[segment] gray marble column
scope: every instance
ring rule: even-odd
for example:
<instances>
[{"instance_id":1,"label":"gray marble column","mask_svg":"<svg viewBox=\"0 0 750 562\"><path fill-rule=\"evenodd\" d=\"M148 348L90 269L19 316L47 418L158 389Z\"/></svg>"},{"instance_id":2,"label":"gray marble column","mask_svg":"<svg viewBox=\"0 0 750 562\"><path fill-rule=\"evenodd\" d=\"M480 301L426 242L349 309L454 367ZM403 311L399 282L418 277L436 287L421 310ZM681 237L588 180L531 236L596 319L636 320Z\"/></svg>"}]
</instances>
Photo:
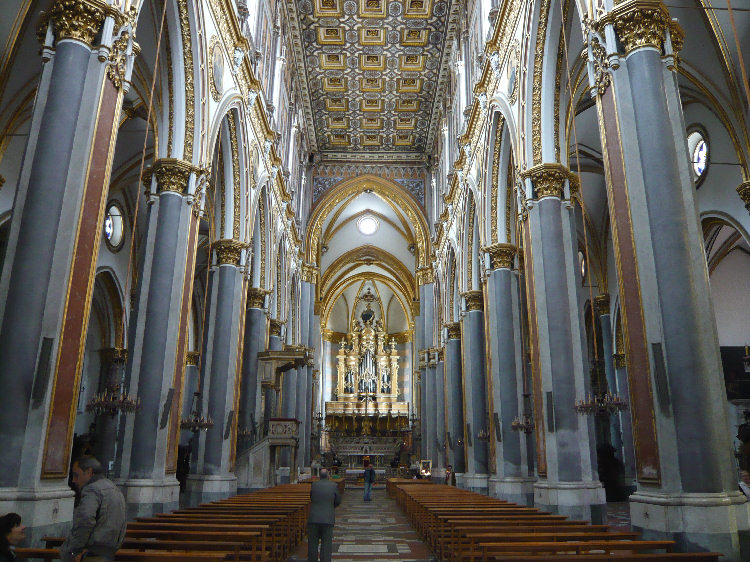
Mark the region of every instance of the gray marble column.
<instances>
[{"instance_id":1,"label":"gray marble column","mask_svg":"<svg viewBox=\"0 0 750 562\"><path fill-rule=\"evenodd\" d=\"M309 456L310 437L309 424L311 417L311 404L308 394L308 386L311 382L311 366L306 365L298 369L298 373L296 393L296 418L300 421L299 434L298 464L301 468L309 465ZM313 295L312 291L313 287L310 283L304 281L301 283L300 298L299 303L292 303L293 306L299 306L300 336L300 344L305 347L309 346L310 332L310 317L312 313L311 302Z\"/></svg>"},{"instance_id":2,"label":"gray marble column","mask_svg":"<svg viewBox=\"0 0 750 562\"><path fill-rule=\"evenodd\" d=\"M186 354L181 411L181 418L189 418L196 409L195 394L198 390L199 386L200 374L198 366L200 359L200 351L190 351ZM189 430L183 429L180 433L180 445L188 445L195 435ZM200 402L196 405L200 408ZM197 446L197 439L194 446Z\"/></svg>"},{"instance_id":3,"label":"gray marble column","mask_svg":"<svg viewBox=\"0 0 750 562\"><path fill-rule=\"evenodd\" d=\"M445 385L445 349L440 347L437 351L437 362L434 372L436 420L435 434L436 440L436 450L433 459L433 472L437 471L438 474L444 474L447 444L446 436Z\"/></svg>"},{"instance_id":4,"label":"gray marble column","mask_svg":"<svg viewBox=\"0 0 750 562\"><path fill-rule=\"evenodd\" d=\"M127 420L120 476L126 480L128 508L130 516L142 516L176 507L178 503L179 484L173 475L165 475L166 452L169 429L169 410L173 398L179 394L172 386L176 360L176 347L180 325L180 312L185 271L180 264L187 252L189 226L192 211L183 194L187 189L191 174L196 170L188 162L172 159L161 159L156 161L150 172L159 198L151 207L148 216L148 233L143 250L145 254L136 296L136 307L132 315L126 378L131 392L141 398L141 410Z\"/></svg>"},{"instance_id":5,"label":"gray marble column","mask_svg":"<svg viewBox=\"0 0 750 562\"><path fill-rule=\"evenodd\" d=\"M578 271L577 244L573 208L564 198L573 179L569 171L559 164L541 164L523 172L529 199L528 204L526 258L532 262L534 294L527 297L534 304L537 342L531 342L539 371L534 373L536 411L542 414L534 420L544 439L538 446L543 448L545 464L539 467L540 475L546 467L546 478L540 478L534 485L535 504L549 511L595 522L602 522L606 513L604 493L596 472L592 418L578 415L574 409L575 402L586 394L587 387L582 316L578 301L580 278Z\"/></svg>"},{"instance_id":6,"label":"gray marble column","mask_svg":"<svg viewBox=\"0 0 750 562\"><path fill-rule=\"evenodd\" d=\"M425 443L426 453L425 459L432 459L433 463L433 468L436 463L437 447L437 430L436 426L437 418L436 387L436 377L437 353L434 348L430 348L427 352L427 365L424 371L425 383L425 399L424 416L428 422L425 425L426 433L422 436Z\"/></svg>"},{"instance_id":7,"label":"gray marble column","mask_svg":"<svg viewBox=\"0 0 750 562\"><path fill-rule=\"evenodd\" d=\"M483 297L481 290L472 290L462 294L466 302L466 310L462 323L462 370L464 382L465 428L464 434L467 450L467 460L466 473L463 480L465 487L476 492L487 493L489 476L488 459L488 442L477 437L480 430L488 431L490 427L486 399L487 392L485 355Z\"/></svg>"},{"instance_id":8,"label":"gray marble column","mask_svg":"<svg viewBox=\"0 0 750 562\"><path fill-rule=\"evenodd\" d=\"M608 294L604 294L594 297L594 303L595 309L597 313L602 337L602 346L599 351L604 365L605 374L607 385L607 392L613 394L617 394L617 384L615 368L613 356L613 344L610 308L610 300ZM617 413L609 416L610 442L615 451L615 455L619 460L623 461L623 442L620 421L620 415Z\"/></svg>"},{"instance_id":9,"label":"gray marble column","mask_svg":"<svg viewBox=\"0 0 750 562\"><path fill-rule=\"evenodd\" d=\"M463 386L461 351L461 334L460 323L447 323L447 339L445 345L445 401L447 462L452 465L455 474L462 474L466 472L465 448L464 439L464 419Z\"/></svg>"},{"instance_id":10,"label":"gray marble column","mask_svg":"<svg viewBox=\"0 0 750 562\"><path fill-rule=\"evenodd\" d=\"M700 223L695 201L695 183L687 145L680 90L677 54L685 34L663 4L632 1L615 5L601 25L604 54L617 54L618 64L597 83L594 73L590 73L591 91L597 100L603 151L614 156L607 161L608 196L618 265L621 310L623 314L638 482L638 490L630 496L632 525L647 537L676 539L679 549L721 551L729 560L750 560L750 512L747 501L738 491L731 441L734 431L727 423L727 401ZM596 53L590 52L589 68L597 66Z\"/></svg>"},{"instance_id":11,"label":"gray marble column","mask_svg":"<svg viewBox=\"0 0 750 562\"><path fill-rule=\"evenodd\" d=\"M260 418L261 408L261 393L257 354L265 348L267 322L264 310L264 301L268 291L262 288L250 287L248 292L243 351L241 392L239 406L238 430L244 432L246 436L238 440L238 452L250 448L259 437L262 422Z\"/></svg>"},{"instance_id":12,"label":"gray marble column","mask_svg":"<svg viewBox=\"0 0 750 562\"><path fill-rule=\"evenodd\" d=\"M263 411L263 432L266 432L269 425L269 419L276 417L283 417L278 405L279 395L279 391L272 387L266 387L263 391L263 400L264 404ZM268 350L281 350L283 346L281 336L281 329L284 323L276 319L270 319L269 324Z\"/></svg>"},{"instance_id":13,"label":"gray marble column","mask_svg":"<svg viewBox=\"0 0 750 562\"><path fill-rule=\"evenodd\" d=\"M427 458L429 434L428 408L427 381L428 377L427 373L428 351L422 349L419 353L420 357L419 364L419 368L417 372L420 396L420 407L419 411L420 417L420 460Z\"/></svg>"},{"instance_id":14,"label":"gray marble column","mask_svg":"<svg viewBox=\"0 0 750 562\"><path fill-rule=\"evenodd\" d=\"M487 355L490 365L491 398L493 406L490 416L492 424L491 437L494 443L496 473L490 477L489 493L496 497L526 505L533 505L533 479L529 478L525 432L513 428L514 420L523 421L523 359L518 277L514 265L517 249L513 244L497 243L485 248L490 257L491 269L488 273L487 294L488 339L490 347Z\"/></svg>"},{"instance_id":15,"label":"gray marble column","mask_svg":"<svg viewBox=\"0 0 750 562\"><path fill-rule=\"evenodd\" d=\"M236 493L237 478L230 470L231 444L231 431L236 413L233 409L234 403L240 320L243 288L242 276L238 266L243 246L240 242L230 239L222 239L214 242L211 249L216 252L216 265L212 268L208 299L212 304L206 312L206 326L204 330L204 350L201 365L202 393L202 413L213 419L214 426L200 435L197 464L191 468L187 484L190 505L221 499Z\"/></svg>"},{"instance_id":16,"label":"gray marble column","mask_svg":"<svg viewBox=\"0 0 750 562\"><path fill-rule=\"evenodd\" d=\"M623 446L622 450L623 456L625 485L628 489L628 493L632 493L636 488L636 466L631 417L631 411L629 409L620 413L619 416ZM630 395L628 385L628 381L627 368L625 358L625 354L615 353L613 359L615 367L617 388L617 392L620 397L627 400Z\"/></svg>"}]
</instances>

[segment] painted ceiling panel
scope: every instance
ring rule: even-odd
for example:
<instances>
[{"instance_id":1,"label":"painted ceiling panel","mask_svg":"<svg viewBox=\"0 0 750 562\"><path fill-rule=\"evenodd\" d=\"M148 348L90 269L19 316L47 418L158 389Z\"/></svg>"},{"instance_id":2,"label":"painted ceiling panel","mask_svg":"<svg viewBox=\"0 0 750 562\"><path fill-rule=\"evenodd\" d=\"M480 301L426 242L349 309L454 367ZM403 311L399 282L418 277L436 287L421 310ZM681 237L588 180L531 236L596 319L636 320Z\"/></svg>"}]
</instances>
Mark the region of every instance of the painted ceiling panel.
<instances>
[{"instance_id":1,"label":"painted ceiling panel","mask_svg":"<svg viewBox=\"0 0 750 562\"><path fill-rule=\"evenodd\" d=\"M313 146L325 157L333 159L355 156L365 160L422 159L430 150L438 123L438 102L443 98L449 57L446 48L453 33L458 12L456 0L287 0L286 4L293 30L296 65L306 78L302 87Z\"/></svg>"}]
</instances>

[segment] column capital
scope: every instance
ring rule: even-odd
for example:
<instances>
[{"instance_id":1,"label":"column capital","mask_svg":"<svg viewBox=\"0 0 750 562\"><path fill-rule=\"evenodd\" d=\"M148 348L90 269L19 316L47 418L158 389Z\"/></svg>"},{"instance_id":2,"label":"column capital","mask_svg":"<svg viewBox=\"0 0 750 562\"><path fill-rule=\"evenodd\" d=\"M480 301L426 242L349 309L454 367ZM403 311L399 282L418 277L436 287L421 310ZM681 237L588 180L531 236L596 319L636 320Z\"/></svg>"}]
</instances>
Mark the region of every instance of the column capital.
<instances>
[{"instance_id":1,"label":"column capital","mask_svg":"<svg viewBox=\"0 0 750 562\"><path fill-rule=\"evenodd\" d=\"M467 310L470 311L479 311L483 310L483 292L480 290L472 290L461 293L461 296L466 300Z\"/></svg>"},{"instance_id":2,"label":"column capital","mask_svg":"<svg viewBox=\"0 0 750 562\"><path fill-rule=\"evenodd\" d=\"M535 198L540 199L546 197L554 197L562 199L566 180L570 181L570 189L571 193L577 190L578 181L577 176L570 171L567 167L559 163L544 163L536 165L521 172L520 176L524 179L530 179L533 185Z\"/></svg>"},{"instance_id":3,"label":"column capital","mask_svg":"<svg viewBox=\"0 0 750 562\"><path fill-rule=\"evenodd\" d=\"M301 280L312 284L316 284L319 269L315 265L303 263L301 269Z\"/></svg>"},{"instance_id":4,"label":"column capital","mask_svg":"<svg viewBox=\"0 0 750 562\"><path fill-rule=\"evenodd\" d=\"M444 325L447 330L447 335L448 339L460 339L461 335L460 322L453 322L451 323L445 323Z\"/></svg>"},{"instance_id":5,"label":"column capital","mask_svg":"<svg viewBox=\"0 0 750 562\"><path fill-rule=\"evenodd\" d=\"M200 351L187 351L185 358L185 366L198 366L200 358Z\"/></svg>"},{"instance_id":6,"label":"column capital","mask_svg":"<svg viewBox=\"0 0 750 562\"><path fill-rule=\"evenodd\" d=\"M106 3L100 0L56 0L51 8L50 15L56 34L57 40L72 39L80 41L91 46L95 37L99 32L106 17L112 9Z\"/></svg>"},{"instance_id":7,"label":"column capital","mask_svg":"<svg viewBox=\"0 0 750 562\"><path fill-rule=\"evenodd\" d=\"M434 269L430 266L425 266L417 269L416 274L417 279L417 283L419 286L435 282L434 281Z\"/></svg>"},{"instance_id":8,"label":"column capital","mask_svg":"<svg viewBox=\"0 0 750 562\"><path fill-rule=\"evenodd\" d=\"M257 287L249 287L247 293L247 307L252 308L262 309L264 305L265 298L271 291L263 288Z\"/></svg>"},{"instance_id":9,"label":"column capital","mask_svg":"<svg viewBox=\"0 0 750 562\"><path fill-rule=\"evenodd\" d=\"M661 51L666 35L666 30L673 28L668 11L661 0L628 0L619 4L600 20L602 24L612 23L619 39L623 46L626 55L639 48L652 47ZM682 35L678 33L676 38L679 47L681 45L680 39Z\"/></svg>"},{"instance_id":10,"label":"column capital","mask_svg":"<svg viewBox=\"0 0 750 562\"><path fill-rule=\"evenodd\" d=\"M157 192L162 192L166 191L184 194L187 192L190 176L193 172L200 172L199 168L184 160L173 158L162 158L157 160L145 171L143 176L145 186L149 189L151 182L151 178L155 176L157 184Z\"/></svg>"},{"instance_id":11,"label":"column capital","mask_svg":"<svg viewBox=\"0 0 750 562\"><path fill-rule=\"evenodd\" d=\"M745 207L750 213L750 181L744 181L735 189L745 205Z\"/></svg>"},{"instance_id":12,"label":"column capital","mask_svg":"<svg viewBox=\"0 0 750 562\"><path fill-rule=\"evenodd\" d=\"M507 243L496 243L482 248L484 252L489 254L490 258L491 269L498 269L503 268L508 269L512 269L515 255L518 251L518 249L515 245Z\"/></svg>"},{"instance_id":13,"label":"column capital","mask_svg":"<svg viewBox=\"0 0 750 562\"><path fill-rule=\"evenodd\" d=\"M273 319L270 319L269 332L271 336L276 336L281 337L281 328L286 322L271 318Z\"/></svg>"},{"instance_id":14,"label":"column capital","mask_svg":"<svg viewBox=\"0 0 750 562\"><path fill-rule=\"evenodd\" d=\"M596 310L599 315L609 314L610 310L610 297L608 293L604 293L594 297L594 303Z\"/></svg>"},{"instance_id":15,"label":"column capital","mask_svg":"<svg viewBox=\"0 0 750 562\"><path fill-rule=\"evenodd\" d=\"M212 245L212 249L216 251L218 264L221 265L238 265L242 251L246 246L245 244L233 239L221 239L216 241Z\"/></svg>"}]
</instances>

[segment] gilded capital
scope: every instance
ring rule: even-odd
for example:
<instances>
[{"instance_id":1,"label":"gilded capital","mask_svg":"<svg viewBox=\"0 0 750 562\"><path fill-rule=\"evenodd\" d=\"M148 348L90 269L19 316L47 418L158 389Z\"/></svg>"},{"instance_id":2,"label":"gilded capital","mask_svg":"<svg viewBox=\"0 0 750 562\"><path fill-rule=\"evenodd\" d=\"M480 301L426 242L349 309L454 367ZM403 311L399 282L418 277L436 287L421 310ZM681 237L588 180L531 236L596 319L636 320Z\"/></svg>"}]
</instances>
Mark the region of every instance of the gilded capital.
<instances>
[{"instance_id":1,"label":"gilded capital","mask_svg":"<svg viewBox=\"0 0 750 562\"><path fill-rule=\"evenodd\" d=\"M50 15L56 34L57 40L68 39L78 40L92 47L93 41L101 29L108 12L108 7L106 3L100 0L56 0L51 9Z\"/></svg>"},{"instance_id":2,"label":"gilded capital","mask_svg":"<svg viewBox=\"0 0 750 562\"><path fill-rule=\"evenodd\" d=\"M316 283L317 278L317 274L318 268L313 265L307 264L303 264L301 270L301 278L303 282L311 283L312 284Z\"/></svg>"},{"instance_id":3,"label":"gilded capital","mask_svg":"<svg viewBox=\"0 0 750 562\"><path fill-rule=\"evenodd\" d=\"M740 197L745 205L745 207L750 213L750 181L745 181L740 184L736 189L737 192Z\"/></svg>"},{"instance_id":4,"label":"gilded capital","mask_svg":"<svg viewBox=\"0 0 750 562\"><path fill-rule=\"evenodd\" d=\"M566 180L568 180L573 184L577 185L577 179L575 175L571 173L569 169L559 163L544 163L532 167L522 172L520 177L531 179L534 188L535 198L540 199L546 197L556 197L562 199Z\"/></svg>"},{"instance_id":5,"label":"gilded capital","mask_svg":"<svg viewBox=\"0 0 750 562\"><path fill-rule=\"evenodd\" d=\"M451 323L447 323L443 325L447 328L447 339L460 339L461 335L460 322L453 322Z\"/></svg>"},{"instance_id":6,"label":"gilded capital","mask_svg":"<svg viewBox=\"0 0 750 562\"><path fill-rule=\"evenodd\" d=\"M200 358L200 351L187 351L185 358L185 366L198 366Z\"/></svg>"},{"instance_id":7,"label":"gilded capital","mask_svg":"<svg viewBox=\"0 0 750 562\"><path fill-rule=\"evenodd\" d=\"M466 301L467 311L479 311L483 310L483 292L480 290L472 290L461 293Z\"/></svg>"},{"instance_id":8,"label":"gilded capital","mask_svg":"<svg viewBox=\"0 0 750 562\"><path fill-rule=\"evenodd\" d=\"M604 314L609 314L610 308L610 298L609 294L605 293L594 297L594 304L596 308L597 313L601 315Z\"/></svg>"},{"instance_id":9,"label":"gilded capital","mask_svg":"<svg viewBox=\"0 0 750 562\"><path fill-rule=\"evenodd\" d=\"M173 158L162 158L155 161L153 165L148 168L144 174L144 183L147 188L150 187L152 176L156 178L157 188L157 192L169 191L182 194L186 193L191 173L199 171L197 167L184 160Z\"/></svg>"},{"instance_id":10,"label":"gilded capital","mask_svg":"<svg viewBox=\"0 0 750 562\"><path fill-rule=\"evenodd\" d=\"M271 336L276 336L281 337L281 327L286 322L275 319L270 319L269 330Z\"/></svg>"},{"instance_id":11,"label":"gilded capital","mask_svg":"<svg viewBox=\"0 0 750 562\"><path fill-rule=\"evenodd\" d=\"M216 241L212 245L212 249L216 250L218 265L238 265L242 251L246 246L245 244L233 239L221 239Z\"/></svg>"},{"instance_id":12,"label":"gilded capital","mask_svg":"<svg viewBox=\"0 0 750 562\"><path fill-rule=\"evenodd\" d=\"M417 282L418 285L422 285L432 283L434 282L434 271L431 266L419 267L416 272Z\"/></svg>"},{"instance_id":13,"label":"gilded capital","mask_svg":"<svg viewBox=\"0 0 750 562\"><path fill-rule=\"evenodd\" d=\"M514 245L506 243L497 243L484 247L483 249L490 257L491 269L498 269L502 268L511 269L513 268L514 257L519 249Z\"/></svg>"},{"instance_id":14,"label":"gilded capital","mask_svg":"<svg viewBox=\"0 0 750 562\"><path fill-rule=\"evenodd\" d=\"M605 19L612 22L619 39L623 46L626 55L637 49L648 47L653 47L661 52L667 29L671 21L667 10L661 0L630 0L617 5Z\"/></svg>"},{"instance_id":15,"label":"gilded capital","mask_svg":"<svg viewBox=\"0 0 750 562\"><path fill-rule=\"evenodd\" d=\"M271 292L266 289L258 287L249 287L247 294L247 308L253 308L262 309L264 305L265 296Z\"/></svg>"}]
</instances>

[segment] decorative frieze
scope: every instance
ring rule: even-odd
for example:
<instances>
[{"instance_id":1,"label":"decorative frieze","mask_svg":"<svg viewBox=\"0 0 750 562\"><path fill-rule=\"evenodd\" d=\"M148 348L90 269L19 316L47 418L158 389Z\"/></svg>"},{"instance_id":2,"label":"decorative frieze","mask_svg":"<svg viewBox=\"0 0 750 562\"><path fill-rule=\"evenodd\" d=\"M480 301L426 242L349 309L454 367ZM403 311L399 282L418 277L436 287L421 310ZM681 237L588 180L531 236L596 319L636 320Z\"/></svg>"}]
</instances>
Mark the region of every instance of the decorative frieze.
<instances>
[{"instance_id":1,"label":"decorative frieze","mask_svg":"<svg viewBox=\"0 0 750 562\"><path fill-rule=\"evenodd\" d=\"M247 307L260 309L264 308L265 299L266 295L270 293L270 291L266 289L259 287L249 287L247 294Z\"/></svg>"},{"instance_id":2,"label":"decorative frieze","mask_svg":"<svg viewBox=\"0 0 750 562\"><path fill-rule=\"evenodd\" d=\"M493 269L513 269L514 258L518 250L515 245L506 243L495 243L483 248L483 251L489 254L491 267Z\"/></svg>"},{"instance_id":3,"label":"decorative frieze","mask_svg":"<svg viewBox=\"0 0 750 562\"><path fill-rule=\"evenodd\" d=\"M185 358L185 366L198 366L200 358L200 351L187 351Z\"/></svg>"},{"instance_id":4,"label":"decorative frieze","mask_svg":"<svg viewBox=\"0 0 750 562\"><path fill-rule=\"evenodd\" d=\"M460 339L461 335L460 322L453 322L444 324L447 330L447 339Z\"/></svg>"},{"instance_id":5,"label":"decorative frieze","mask_svg":"<svg viewBox=\"0 0 750 562\"><path fill-rule=\"evenodd\" d=\"M200 172L199 168L184 160L173 158L162 158L158 160L144 172L144 185L149 189L152 177L156 177L157 188L157 192L167 191L183 194L187 192L190 176L194 172Z\"/></svg>"},{"instance_id":6,"label":"decorative frieze","mask_svg":"<svg viewBox=\"0 0 750 562\"><path fill-rule=\"evenodd\" d=\"M219 265L238 265L242 251L246 246L245 244L233 239L221 239L216 241L212 245L212 249L216 251L217 259Z\"/></svg>"},{"instance_id":7,"label":"decorative frieze","mask_svg":"<svg viewBox=\"0 0 750 562\"><path fill-rule=\"evenodd\" d=\"M275 336L280 337L281 335L281 329L285 321L281 321L276 319L270 319L269 326L269 332L271 336Z\"/></svg>"},{"instance_id":8,"label":"decorative frieze","mask_svg":"<svg viewBox=\"0 0 750 562\"><path fill-rule=\"evenodd\" d=\"M577 180L575 175L570 172L566 167L558 163L544 163L532 167L522 172L520 176L524 179L529 178L532 182L536 199L540 199L546 197L553 197L562 198L564 193L566 180L570 180L571 186L577 186ZM572 192L576 188L571 188Z\"/></svg>"},{"instance_id":9,"label":"decorative frieze","mask_svg":"<svg viewBox=\"0 0 750 562\"><path fill-rule=\"evenodd\" d=\"M669 13L661 0L634 0L619 4L606 16L602 19L602 23L612 22L626 55L637 49L648 47L656 48L661 52L667 29L670 25Z\"/></svg>"},{"instance_id":10,"label":"decorative frieze","mask_svg":"<svg viewBox=\"0 0 750 562\"><path fill-rule=\"evenodd\" d=\"M474 311L479 311L483 310L483 292L480 290L472 290L461 293L463 298L464 297L466 304L467 309L469 312Z\"/></svg>"}]
</instances>

